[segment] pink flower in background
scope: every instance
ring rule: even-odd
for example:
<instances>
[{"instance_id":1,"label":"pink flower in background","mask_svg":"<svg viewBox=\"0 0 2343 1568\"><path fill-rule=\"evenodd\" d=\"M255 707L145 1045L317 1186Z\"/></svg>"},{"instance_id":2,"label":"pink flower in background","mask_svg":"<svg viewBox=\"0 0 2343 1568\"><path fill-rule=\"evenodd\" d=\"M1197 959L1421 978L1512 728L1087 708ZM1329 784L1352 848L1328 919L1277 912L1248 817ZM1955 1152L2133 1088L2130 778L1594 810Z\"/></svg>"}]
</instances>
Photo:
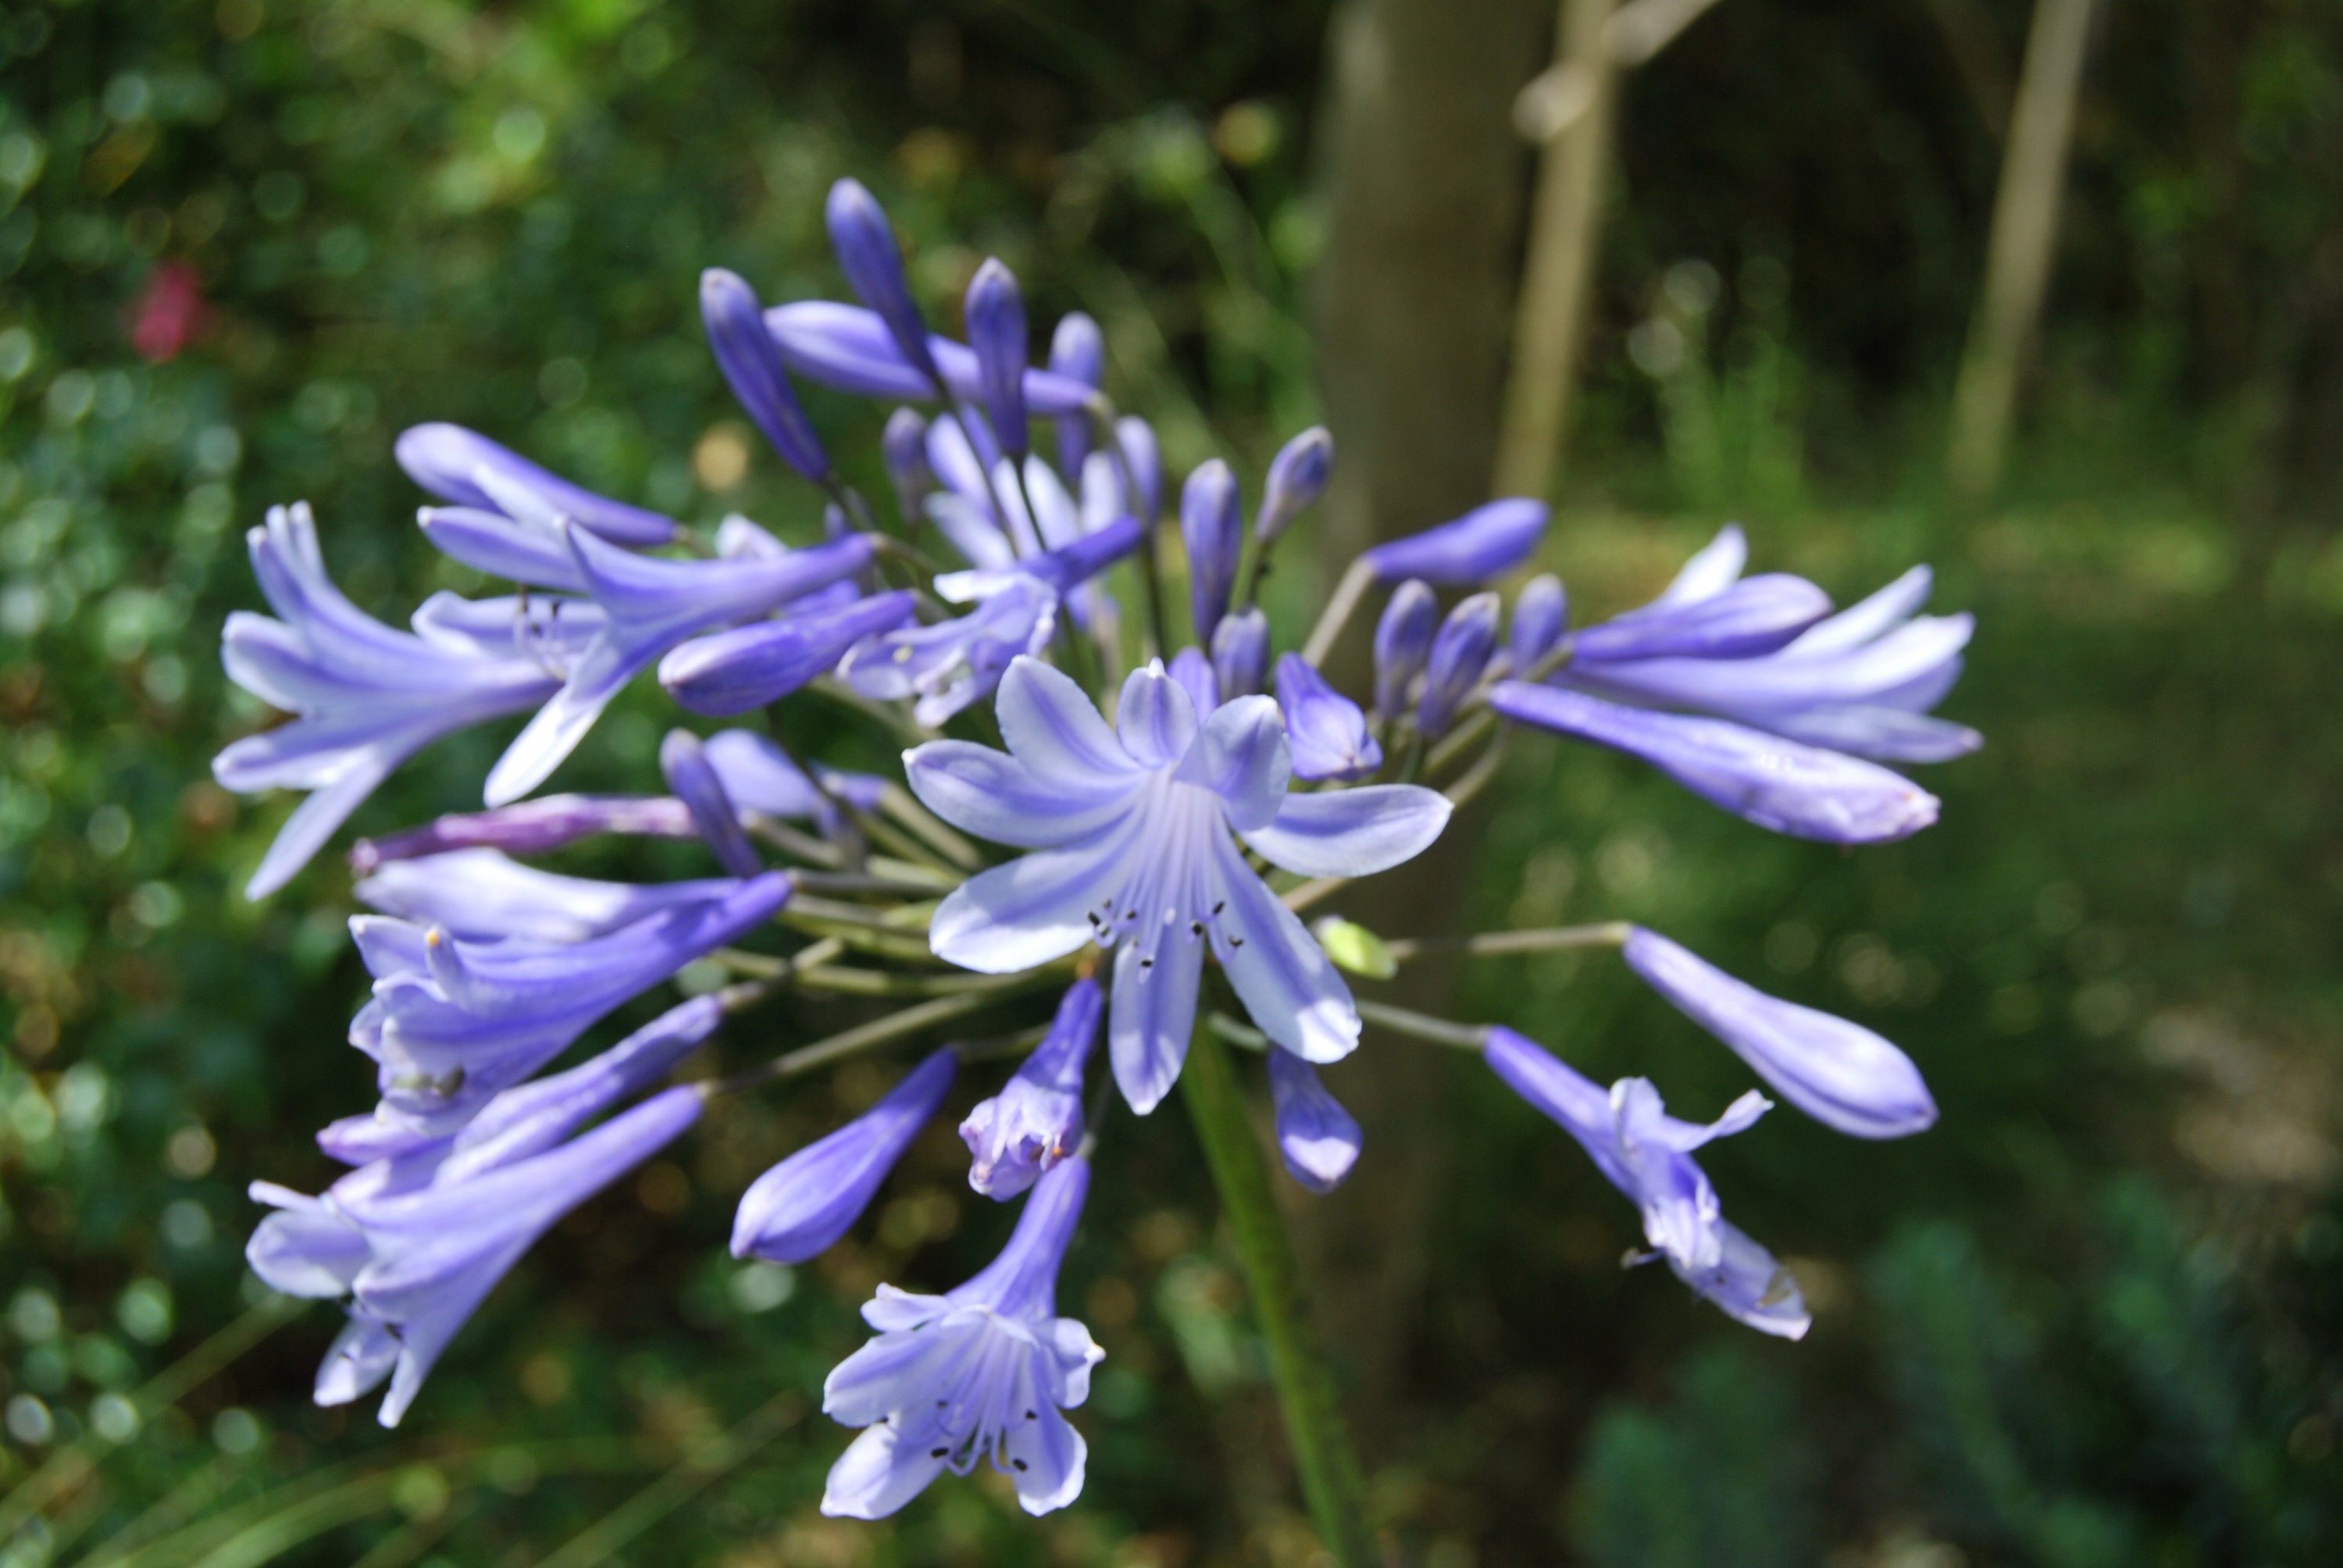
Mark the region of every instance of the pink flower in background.
<instances>
[{"instance_id":1,"label":"pink flower in background","mask_svg":"<svg viewBox=\"0 0 2343 1568\"><path fill-rule=\"evenodd\" d=\"M183 260L159 263L149 274L126 315L129 336L136 352L151 365L168 362L208 328L212 316L195 267Z\"/></svg>"}]
</instances>

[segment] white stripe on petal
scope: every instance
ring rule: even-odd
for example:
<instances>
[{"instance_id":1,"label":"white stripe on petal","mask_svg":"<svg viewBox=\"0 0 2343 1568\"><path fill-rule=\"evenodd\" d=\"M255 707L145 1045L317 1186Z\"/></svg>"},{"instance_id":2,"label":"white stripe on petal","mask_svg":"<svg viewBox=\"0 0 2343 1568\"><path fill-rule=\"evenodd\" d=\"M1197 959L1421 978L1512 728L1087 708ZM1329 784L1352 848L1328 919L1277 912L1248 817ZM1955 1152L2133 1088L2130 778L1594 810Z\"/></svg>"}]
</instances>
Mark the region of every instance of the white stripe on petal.
<instances>
[{"instance_id":1,"label":"white stripe on petal","mask_svg":"<svg viewBox=\"0 0 2343 1568\"><path fill-rule=\"evenodd\" d=\"M1217 926L1223 940L1215 946L1230 980L1255 1023L1277 1043L1316 1063L1339 1060L1356 1048L1361 1025L1348 986L1296 916L1271 893L1226 836L1215 836L1212 871L1227 907Z\"/></svg>"}]
</instances>

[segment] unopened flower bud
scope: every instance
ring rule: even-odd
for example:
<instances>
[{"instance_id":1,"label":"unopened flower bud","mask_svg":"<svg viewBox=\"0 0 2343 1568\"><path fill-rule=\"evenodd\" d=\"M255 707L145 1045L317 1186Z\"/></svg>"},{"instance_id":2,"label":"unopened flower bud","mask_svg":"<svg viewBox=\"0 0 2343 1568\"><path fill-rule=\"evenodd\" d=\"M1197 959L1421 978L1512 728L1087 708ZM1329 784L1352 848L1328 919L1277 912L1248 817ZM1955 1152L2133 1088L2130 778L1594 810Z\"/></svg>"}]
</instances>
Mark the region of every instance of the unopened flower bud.
<instances>
[{"instance_id":1,"label":"unopened flower bud","mask_svg":"<svg viewBox=\"0 0 2343 1568\"><path fill-rule=\"evenodd\" d=\"M906 358L934 386L942 382L929 345L927 331L909 286L899 244L885 214L870 192L857 181L846 177L833 184L826 206L826 221L838 260L850 287L882 321Z\"/></svg>"},{"instance_id":2,"label":"unopened flower bud","mask_svg":"<svg viewBox=\"0 0 2343 1568\"><path fill-rule=\"evenodd\" d=\"M1224 702L1260 692L1266 671L1269 648L1269 625L1265 613L1256 606L1223 618L1214 633L1212 644L1212 663L1217 678L1219 697Z\"/></svg>"},{"instance_id":3,"label":"unopened flower bud","mask_svg":"<svg viewBox=\"0 0 2343 1568\"><path fill-rule=\"evenodd\" d=\"M1533 578L1516 596L1509 638L1509 651L1513 673L1523 676L1544 658L1560 640L1567 622L1567 597L1561 580L1550 573Z\"/></svg>"},{"instance_id":4,"label":"unopened flower bud","mask_svg":"<svg viewBox=\"0 0 2343 1568\"><path fill-rule=\"evenodd\" d=\"M1453 609L1436 634L1427 661L1424 687L1418 710L1418 729L1428 738L1445 732L1458 708L1483 674L1495 648L1502 608L1501 598L1493 591L1469 596Z\"/></svg>"},{"instance_id":5,"label":"unopened flower bud","mask_svg":"<svg viewBox=\"0 0 2343 1568\"><path fill-rule=\"evenodd\" d=\"M1396 716L1405 709L1413 681L1423 670L1438 622L1438 599L1429 585L1412 578L1397 586L1378 624L1374 640L1375 699L1377 709L1387 718Z\"/></svg>"},{"instance_id":6,"label":"unopened flower bud","mask_svg":"<svg viewBox=\"0 0 2343 1568\"><path fill-rule=\"evenodd\" d=\"M1023 382L1028 356L1027 326L1022 297L1012 274L996 258L988 258L979 268L968 287L963 307L969 343L977 356L985 406L1000 447L1009 456L1021 457L1027 447L1027 425Z\"/></svg>"},{"instance_id":7,"label":"unopened flower bud","mask_svg":"<svg viewBox=\"0 0 2343 1568\"><path fill-rule=\"evenodd\" d=\"M1277 666L1276 697L1284 713L1294 777L1307 780L1355 778L1371 774L1382 766L1383 753L1358 706L1331 685L1300 654L1289 652L1282 656Z\"/></svg>"},{"instance_id":8,"label":"unopened flower bud","mask_svg":"<svg viewBox=\"0 0 2343 1568\"><path fill-rule=\"evenodd\" d=\"M901 513L907 522L915 523L922 515L921 508L927 497L937 490L937 482L927 456L927 421L917 410L902 406L891 414L884 428L881 446L883 460Z\"/></svg>"},{"instance_id":9,"label":"unopened flower bud","mask_svg":"<svg viewBox=\"0 0 2343 1568\"><path fill-rule=\"evenodd\" d=\"M837 608L756 622L685 642L666 655L659 666L659 680L679 704L694 712L716 716L740 714L778 699L835 668L847 651L864 638L895 629L913 618L914 595L900 590L857 598Z\"/></svg>"},{"instance_id":10,"label":"unopened flower bud","mask_svg":"<svg viewBox=\"0 0 2343 1568\"><path fill-rule=\"evenodd\" d=\"M1208 460L1190 475L1182 496L1182 532L1188 557L1195 636L1200 645L1208 646L1229 604L1243 541L1237 482L1226 463L1218 458Z\"/></svg>"},{"instance_id":11,"label":"unopened flower bud","mask_svg":"<svg viewBox=\"0 0 2343 1568\"><path fill-rule=\"evenodd\" d=\"M662 772L673 795L683 800L717 859L735 876L752 877L763 869L761 859L739 825L738 813L696 735L680 729L671 730L662 741L659 757Z\"/></svg>"},{"instance_id":12,"label":"unopened flower bud","mask_svg":"<svg viewBox=\"0 0 2343 1568\"><path fill-rule=\"evenodd\" d=\"M1324 427L1313 427L1289 440L1274 457L1270 468L1255 528L1258 542L1264 546L1278 537L1299 514L1316 502L1328 482L1334 453L1332 436Z\"/></svg>"},{"instance_id":13,"label":"unopened flower bud","mask_svg":"<svg viewBox=\"0 0 2343 1568\"><path fill-rule=\"evenodd\" d=\"M1053 334L1049 366L1051 371L1095 388L1103 387L1104 342L1097 322L1083 313L1074 311L1061 319ZM1091 427L1086 412L1059 416L1056 421L1061 473L1071 483L1079 478L1091 447Z\"/></svg>"},{"instance_id":14,"label":"unopened flower bud","mask_svg":"<svg viewBox=\"0 0 2343 1568\"><path fill-rule=\"evenodd\" d=\"M797 398L778 350L764 324L761 307L751 286L734 272L710 267L702 274L700 291L703 317L713 353L735 396L777 451L803 477L820 483L830 475L830 463L814 430Z\"/></svg>"},{"instance_id":15,"label":"unopened flower bud","mask_svg":"<svg viewBox=\"0 0 2343 1568\"><path fill-rule=\"evenodd\" d=\"M730 1245L733 1255L786 1263L805 1262L840 1240L869 1204L878 1188L942 1101L956 1072L956 1055L948 1048L933 1052L865 1114L769 1169L749 1188L739 1205Z\"/></svg>"},{"instance_id":16,"label":"unopened flower bud","mask_svg":"<svg viewBox=\"0 0 2343 1568\"><path fill-rule=\"evenodd\" d=\"M1487 503L1455 520L1419 534L1378 545L1361 557L1382 583L1413 577L1444 586L1472 586L1505 572L1527 558L1546 527L1550 509L1542 502L1516 498Z\"/></svg>"}]
</instances>

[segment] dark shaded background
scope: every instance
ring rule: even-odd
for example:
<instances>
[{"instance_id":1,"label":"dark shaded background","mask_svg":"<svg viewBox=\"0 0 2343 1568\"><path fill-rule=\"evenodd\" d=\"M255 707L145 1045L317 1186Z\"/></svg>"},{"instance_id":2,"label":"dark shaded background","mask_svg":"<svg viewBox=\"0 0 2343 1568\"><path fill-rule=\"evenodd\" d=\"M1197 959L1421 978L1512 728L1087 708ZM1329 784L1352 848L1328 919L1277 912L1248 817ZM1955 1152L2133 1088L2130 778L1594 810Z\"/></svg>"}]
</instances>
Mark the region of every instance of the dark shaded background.
<instances>
[{"instance_id":1,"label":"dark shaded background","mask_svg":"<svg viewBox=\"0 0 2343 1568\"><path fill-rule=\"evenodd\" d=\"M992 1486L943 1484L888 1526L827 1523L814 1506L843 1434L818 1415L820 1377L859 1337L851 1309L878 1280L940 1288L992 1251L1007 1217L971 1200L948 1126L920 1147L854 1241L797 1276L740 1275L721 1251L734 1196L764 1164L884 1088L870 1066L732 1112L550 1236L458 1342L400 1433L306 1402L330 1313L312 1310L131 1432L122 1401L247 1310L246 1181L327 1180L310 1130L366 1102L370 1071L339 1041L363 978L343 934L347 875L323 862L264 907L235 893L287 806L232 799L208 782L208 756L263 716L217 672L220 618L256 600L236 538L267 503L309 498L338 579L388 619L436 588L480 584L423 548L388 441L420 418L469 422L602 488L705 521L734 508L801 533L813 508L737 422L699 337L696 273L726 264L776 297L840 292L820 237L820 196L840 173L872 182L915 246L915 283L940 321L986 253L1026 279L1038 321L1080 307L1105 323L1123 402L1157 418L1177 467L1222 452L1247 476L1317 409L1305 290L1327 227L1312 134L1325 108L1325 9L1177 3L734 6L599 0L471 9L426 1L88 4L7 9L0 95L0 1488L84 1438L128 1439L0 1562L101 1561L533 1563L649 1485L706 1486L618 1556L640 1563L1307 1563L1312 1557L1211 1195L1179 1115L1119 1121L1064 1296L1110 1352L1087 1409L1092 1481L1079 1507L1035 1524ZM2331 688L2343 608L2343 13L2306 0L2115 5L2095 50L2049 321L2012 478L1994 505L1963 513L1939 498L1942 409L1975 289L1998 157L1993 61L2013 67L2026 9L1997 0L1724 4L1628 85L1589 386L1550 560L1587 615L1637 600L1725 518L1845 600L1921 558L1983 628L1951 713L1989 734L1980 756L1929 774L1946 820L1912 842L1851 856L1758 834L1616 759L1538 741L1519 747L1470 885L1475 923L1634 917L1775 990L1882 1028L1921 1060L1946 1121L1908 1145L1854 1145L1783 1114L1707 1159L1735 1218L1795 1261L1817 1321L1797 1347L1744 1333L1653 1272L1621 1273L1634 1217L1562 1136L1460 1058L1433 1081L1419 1270L1351 1361L1398 1369L1364 1418L1375 1493L1409 1561L1433 1564L2318 1564L2343 1553L2343 1211L2336 1201L2343 824ZM1457 1007L1523 1028L1598 1075L1647 1071L1690 1109L1743 1087L1735 1063L1604 963L1561 957L1467 970ZM359 814L360 832L469 804L501 732L443 743ZM642 789L667 711L636 693L564 774L579 788ZM159 364L133 349L140 304L168 266L192 268L206 318ZM831 448L870 480L878 410L813 393ZM719 1048L737 1064L836 1022L783 1004ZM655 876L695 868L684 849L578 854L575 869ZM885 761L810 707L792 739L837 763ZM1419 1048L1379 1038L1330 1085ZM1292 633L1309 600L1302 569L1273 605Z\"/></svg>"}]
</instances>

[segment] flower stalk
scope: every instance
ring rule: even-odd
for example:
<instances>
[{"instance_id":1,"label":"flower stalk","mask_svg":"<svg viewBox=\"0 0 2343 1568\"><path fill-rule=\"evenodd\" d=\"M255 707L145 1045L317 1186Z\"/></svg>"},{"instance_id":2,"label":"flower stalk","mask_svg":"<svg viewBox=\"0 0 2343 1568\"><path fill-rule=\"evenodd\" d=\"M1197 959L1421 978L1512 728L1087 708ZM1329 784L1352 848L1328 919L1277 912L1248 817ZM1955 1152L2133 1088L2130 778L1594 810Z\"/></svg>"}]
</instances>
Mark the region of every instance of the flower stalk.
<instances>
[{"instance_id":1,"label":"flower stalk","mask_svg":"<svg viewBox=\"0 0 2343 1568\"><path fill-rule=\"evenodd\" d=\"M1304 1497L1321 1539L1338 1568L1368 1568L1385 1560L1370 1521L1363 1476L1341 1415L1333 1381L1319 1347L1298 1260L1269 1187L1268 1174L1224 1040L1207 1022L1194 1031L1180 1083L1240 1256Z\"/></svg>"}]
</instances>

